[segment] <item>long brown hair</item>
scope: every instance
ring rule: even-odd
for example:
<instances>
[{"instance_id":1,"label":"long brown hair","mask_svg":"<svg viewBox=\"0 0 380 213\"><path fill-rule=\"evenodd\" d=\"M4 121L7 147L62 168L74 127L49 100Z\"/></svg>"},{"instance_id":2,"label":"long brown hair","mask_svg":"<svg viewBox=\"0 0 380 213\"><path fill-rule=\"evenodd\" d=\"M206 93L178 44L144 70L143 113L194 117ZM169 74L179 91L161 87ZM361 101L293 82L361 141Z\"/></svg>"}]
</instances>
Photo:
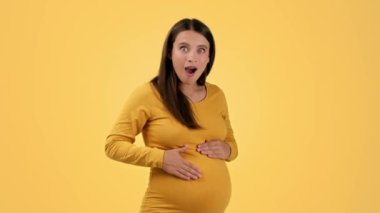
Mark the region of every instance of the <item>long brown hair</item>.
<instances>
[{"instance_id":1,"label":"long brown hair","mask_svg":"<svg viewBox=\"0 0 380 213\"><path fill-rule=\"evenodd\" d=\"M181 123L189 128L194 129L201 128L195 118L189 102L184 94L179 90L180 81L175 72L174 69L171 58L171 53L173 48L173 44L178 34L183 31L192 30L203 35L208 41L210 45L209 54L209 62L204 71L197 81L197 85L203 86L206 82L206 78L210 72L215 58L215 44L213 36L209 28L202 22L196 19L190 19L186 18L179 21L171 28L166 38L163 48L160 66L158 76L152 79L151 81L160 94L161 97L164 104L172 115Z\"/></svg>"}]
</instances>

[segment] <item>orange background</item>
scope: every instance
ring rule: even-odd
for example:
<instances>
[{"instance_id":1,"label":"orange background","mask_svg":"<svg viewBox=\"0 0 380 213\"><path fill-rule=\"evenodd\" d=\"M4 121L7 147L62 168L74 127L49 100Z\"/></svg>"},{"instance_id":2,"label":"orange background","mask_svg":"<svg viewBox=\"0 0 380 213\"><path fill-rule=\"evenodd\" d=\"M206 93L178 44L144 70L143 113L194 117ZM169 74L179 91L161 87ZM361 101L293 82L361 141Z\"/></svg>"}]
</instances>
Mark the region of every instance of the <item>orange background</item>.
<instances>
[{"instance_id":1,"label":"orange background","mask_svg":"<svg viewBox=\"0 0 380 213\"><path fill-rule=\"evenodd\" d=\"M239 159L229 164L233 183L233 194L226 213L244 212L271 213L380 213L380 154L380 121L379 10L379 1L325 1L274 1L176 1L172 0L138 1L26 1L1 1L0 6L0 84L1 105L0 212L137 212L147 184L148 169L124 164L108 159L104 153L105 139L130 92L139 85L149 80L157 73L163 41L170 27L181 18L194 17L204 21L214 33L217 49L215 65L208 80L220 86L225 92L228 100L232 123L240 150ZM137 145L143 145L140 136Z\"/></svg>"}]
</instances>

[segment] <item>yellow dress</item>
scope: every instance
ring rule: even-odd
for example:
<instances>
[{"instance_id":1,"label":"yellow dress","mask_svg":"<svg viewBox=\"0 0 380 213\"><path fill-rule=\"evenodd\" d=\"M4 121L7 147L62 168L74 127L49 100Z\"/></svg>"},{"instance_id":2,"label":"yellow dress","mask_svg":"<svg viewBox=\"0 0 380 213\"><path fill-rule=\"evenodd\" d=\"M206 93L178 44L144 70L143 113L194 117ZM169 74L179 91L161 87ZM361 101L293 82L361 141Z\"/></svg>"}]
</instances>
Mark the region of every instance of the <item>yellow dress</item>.
<instances>
[{"instance_id":1,"label":"yellow dress","mask_svg":"<svg viewBox=\"0 0 380 213\"><path fill-rule=\"evenodd\" d=\"M135 90L128 100L115 124L107 138L105 148L107 156L115 160L136 165L151 167L148 187L144 196L140 212L181 213L223 213L229 201L231 192L231 184L228 169L224 160L210 158L197 152L196 145L203 143L207 140L217 139L222 140L229 144L231 148L231 153L227 161L231 161L237 157L237 147L230 124L225 96L221 89L215 85L206 82L207 95L201 102L191 103L192 108L198 122L203 129L192 130L178 122L165 108L157 91L151 83L146 83ZM164 150L182 147L187 144L189 145L188 152L180 154L186 159L201 170L202 177L197 180L183 180L167 173L162 168ZM141 132L146 146L144 147L134 145L135 136Z\"/></svg>"}]
</instances>

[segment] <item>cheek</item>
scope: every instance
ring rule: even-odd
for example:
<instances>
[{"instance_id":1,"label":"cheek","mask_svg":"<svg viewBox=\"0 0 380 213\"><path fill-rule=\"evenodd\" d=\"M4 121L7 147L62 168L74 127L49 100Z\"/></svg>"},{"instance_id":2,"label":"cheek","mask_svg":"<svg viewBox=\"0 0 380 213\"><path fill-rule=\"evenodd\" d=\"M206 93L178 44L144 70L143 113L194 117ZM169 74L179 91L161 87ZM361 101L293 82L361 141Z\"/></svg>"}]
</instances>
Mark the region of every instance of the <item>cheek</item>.
<instances>
[{"instance_id":1,"label":"cheek","mask_svg":"<svg viewBox=\"0 0 380 213\"><path fill-rule=\"evenodd\" d=\"M173 64L179 64L183 63L184 59L183 55L175 52L173 52L172 56L172 60Z\"/></svg>"},{"instance_id":2,"label":"cheek","mask_svg":"<svg viewBox=\"0 0 380 213\"><path fill-rule=\"evenodd\" d=\"M202 65L203 63L205 67L207 65L209 61L209 57L208 56L204 56L203 58L202 56L201 62L202 60Z\"/></svg>"}]
</instances>

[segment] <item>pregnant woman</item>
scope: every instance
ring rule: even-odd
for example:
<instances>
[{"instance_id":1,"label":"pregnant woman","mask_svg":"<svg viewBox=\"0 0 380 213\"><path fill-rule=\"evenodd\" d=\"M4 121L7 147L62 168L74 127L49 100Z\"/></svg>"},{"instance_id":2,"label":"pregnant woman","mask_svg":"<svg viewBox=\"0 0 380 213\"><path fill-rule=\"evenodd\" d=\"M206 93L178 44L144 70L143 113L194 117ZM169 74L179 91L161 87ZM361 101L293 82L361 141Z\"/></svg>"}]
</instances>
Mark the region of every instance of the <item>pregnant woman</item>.
<instances>
[{"instance_id":1,"label":"pregnant woman","mask_svg":"<svg viewBox=\"0 0 380 213\"><path fill-rule=\"evenodd\" d=\"M223 213L229 202L231 191L231 184L226 162L233 160L237 157L238 150L230 123L226 100L223 91L217 86L205 81L209 74L215 57L215 43L211 32L207 26L197 19L182 19L171 28L165 41L158 75L150 81L138 87L131 95L106 140L105 153L112 159L122 162L151 168L149 183L142 203L140 212L181 213ZM145 143L144 147L134 145L135 137L141 132Z\"/></svg>"}]
</instances>

